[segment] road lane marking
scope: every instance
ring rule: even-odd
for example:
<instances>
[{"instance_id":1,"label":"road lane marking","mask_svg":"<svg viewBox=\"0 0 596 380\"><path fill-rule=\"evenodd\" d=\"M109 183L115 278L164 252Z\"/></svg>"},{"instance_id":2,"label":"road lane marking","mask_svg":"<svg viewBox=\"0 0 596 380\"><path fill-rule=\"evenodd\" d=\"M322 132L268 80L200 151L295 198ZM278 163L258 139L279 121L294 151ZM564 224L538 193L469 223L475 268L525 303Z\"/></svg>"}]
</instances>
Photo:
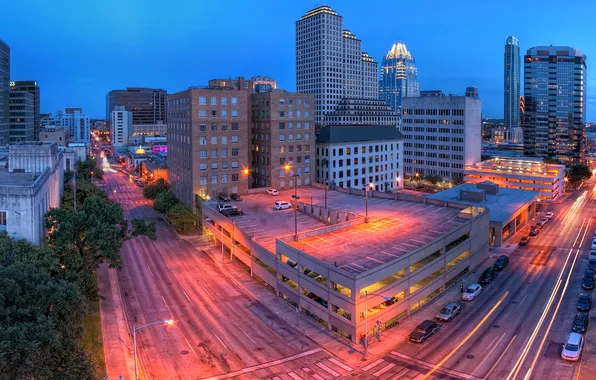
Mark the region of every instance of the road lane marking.
<instances>
[{"instance_id":1,"label":"road lane marking","mask_svg":"<svg viewBox=\"0 0 596 380\"><path fill-rule=\"evenodd\" d=\"M387 372L391 369L397 365L395 363L391 363L386 366L377 371L378 372L373 373L373 376L378 377Z\"/></svg>"},{"instance_id":2,"label":"road lane marking","mask_svg":"<svg viewBox=\"0 0 596 380\"><path fill-rule=\"evenodd\" d=\"M147 263L146 265L148 270L151 276L154 277L153 273L152 273L151 269Z\"/></svg>"},{"instance_id":3,"label":"road lane marking","mask_svg":"<svg viewBox=\"0 0 596 380\"><path fill-rule=\"evenodd\" d=\"M493 346L492 345L495 341L497 338L496 336L495 338L489 347L491 347L492 346L492 348L485 356L481 362L476 366L476 369L471 373L473 374L481 368L481 367L484 363L490 356L506 335L506 333L503 333L503 334L499 339L494 346Z\"/></svg>"},{"instance_id":4,"label":"road lane marking","mask_svg":"<svg viewBox=\"0 0 596 380\"><path fill-rule=\"evenodd\" d=\"M581 368L582 364L580 361L578 368L577 374L575 378L575 380L579 380L580 376ZM596 190L596 187L595 188ZM585 346L584 347L585 349Z\"/></svg>"},{"instance_id":5,"label":"road lane marking","mask_svg":"<svg viewBox=\"0 0 596 380\"><path fill-rule=\"evenodd\" d=\"M163 260L165 264L169 271L170 270L171 272L171 269L167 262L167 260L163 259L165 260Z\"/></svg>"},{"instance_id":6,"label":"road lane marking","mask_svg":"<svg viewBox=\"0 0 596 380\"><path fill-rule=\"evenodd\" d=\"M206 294L214 301L215 301L214 297L212 296L211 295L201 283L198 284L203 288L203 289Z\"/></svg>"},{"instance_id":7,"label":"road lane marking","mask_svg":"<svg viewBox=\"0 0 596 380\"><path fill-rule=\"evenodd\" d=\"M319 362L320 363L316 363L316 367L317 366L334 377L338 377L342 376L337 372L330 368L324 364Z\"/></svg>"},{"instance_id":8,"label":"road lane marking","mask_svg":"<svg viewBox=\"0 0 596 380\"><path fill-rule=\"evenodd\" d=\"M353 370L352 368L339 361L334 358L329 358L328 360L332 363L341 368L349 372Z\"/></svg>"},{"instance_id":9,"label":"road lane marking","mask_svg":"<svg viewBox=\"0 0 596 380\"><path fill-rule=\"evenodd\" d=\"M163 299L164 303L168 309L169 312L172 317L173 315L173 313L172 313L170 308L164 297L162 295L162 301Z\"/></svg>"},{"instance_id":10,"label":"road lane marking","mask_svg":"<svg viewBox=\"0 0 596 380\"><path fill-rule=\"evenodd\" d=\"M182 290L185 296L190 303L194 305L194 304L191 300L187 293L183 290Z\"/></svg>"},{"instance_id":11,"label":"road lane marking","mask_svg":"<svg viewBox=\"0 0 596 380\"><path fill-rule=\"evenodd\" d=\"M367 371L380 364L384 362L384 360L383 359L379 359L375 361L361 369L364 371Z\"/></svg>"},{"instance_id":12,"label":"road lane marking","mask_svg":"<svg viewBox=\"0 0 596 380\"><path fill-rule=\"evenodd\" d=\"M225 349L229 349L228 348L215 332L216 331L211 330L212 332L218 340L224 347Z\"/></svg>"},{"instance_id":13,"label":"road lane marking","mask_svg":"<svg viewBox=\"0 0 596 380\"><path fill-rule=\"evenodd\" d=\"M484 379L487 379L490 374L499 363L508 350L511 346L515 339L516 339L517 335L514 335L513 337L505 349L499 357L497 361L495 363L491 368L488 373L484 376Z\"/></svg>"},{"instance_id":14,"label":"road lane marking","mask_svg":"<svg viewBox=\"0 0 596 380\"><path fill-rule=\"evenodd\" d=\"M516 307L516 312L518 311L525 300L527 296L527 294L525 294L521 301L519 303L517 309Z\"/></svg>"},{"instance_id":15,"label":"road lane marking","mask_svg":"<svg viewBox=\"0 0 596 380\"><path fill-rule=\"evenodd\" d=\"M188 345L190 349L193 353L195 357L199 360L200 360L200 359L196 353L194 349L187 339L185 337L185 340Z\"/></svg>"},{"instance_id":16,"label":"road lane marking","mask_svg":"<svg viewBox=\"0 0 596 380\"><path fill-rule=\"evenodd\" d=\"M396 351L392 351L391 354L405 360L405 361L413 363L420 367L424 367L430 369L437 367L433 364L417 358L400 353ZM442 374L446 374L455 377L466 379L470 379L475 380L479 378L459 371L442 367L444 368L439 368L435 371ZM404 373L414 369L406 368L402 369L398 375L402 375Z\"/></svg>"},{"instance_id":17,"label":"road lane marking","mask_svg":"<svg viewBox=\"0 0 596 380\"><path fill-rule=\"evenodd\" d=\"M248 339L252 341L254 344L258 345L258 343L251 338L236 322L232 321L232 322L240 331L246 335Z\"/></svg>"}]
</instances>

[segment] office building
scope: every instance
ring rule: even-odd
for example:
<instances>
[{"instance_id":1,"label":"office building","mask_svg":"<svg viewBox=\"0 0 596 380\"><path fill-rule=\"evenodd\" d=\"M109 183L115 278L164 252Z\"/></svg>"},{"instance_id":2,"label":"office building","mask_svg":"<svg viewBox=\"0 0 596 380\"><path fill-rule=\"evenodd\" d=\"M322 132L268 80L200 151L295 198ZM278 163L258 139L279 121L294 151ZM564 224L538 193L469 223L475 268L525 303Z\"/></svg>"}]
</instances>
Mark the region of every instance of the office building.
<instances>
[{"instance_id":1,"label":"office building","mask_svg":"<svg viewBox=\"0 0 596 380\"><path fill-rule=\"evenodd\" d=\"M491 142L497 144L501 144L505 142L509 142L518 143L523 141L523 130L519 127L507 128L503 127L500 127L491 129Z\"/></svg>"},{"instance_id":2,"label":"office building","mask_svg":"<svg viewBox=\"0 0 596 380\"><path fill-rule=\"evenodd\" d=\"M559 46L541 46L529 49L524 58L524 96L525 102L524 125L524 150L526 156L547 157L560 160L568 164L582 162L585 147L583 135L585 128L587 100L587 74L586 57L578 48Z\"/></svg>"},{"instance_id":3,"label":"office building","mask_svg":"<svg viewBox=\"0 0 596 380\"><path fill-rule=\"evenodd\" d=\"M378 64L361 49L361 42L351 31L343 29L343 18L328 6L321 6L309 11L296 22L296 85L298 93L310 93L314 95L315 121L316 125L322 125L326 114L333 111L340 100L347 97L364 98L377 98L378 94L377 68Z\"/></svg>"},{"instance_id":4,"label":"office building","mask_svg":"<svg viewBox=\"0 0 596 380\"><path fill-rule=\"evenodd\" d=\"M9 143L13 143L25 141L34 141L34 111L35 107L33 94L23 91L11 91L9 98Z\"/></svg>"},{"instance_id":5,"label":"office building","mask_svg":"<svg viewBox=\"0 0 596 380\"><path fill-rule=\"evenodd\" d=\"M38 141L39 139L40 125L40 89L36 81L11 81L11 91L24 91L32 94L34 101L34 133L33 140Z\"/></svg>"},{"instance_id":6,"label":"office building","mask_svg":"<svg viewBox=\"0 0 596 380\"><path fill-rule=\"evenodd\" d=\"M315 145L313 95L279 91L268 92L251 94L251 158L250 175L252 180L251 187L270 187L280 189L288 187L308 185L314 182Z\"/></svg>"},{"instance_id":7,"label":"office building","mask_svg":"<svg viewBox=\"0 0 596 380\"><path fill-rule=\"evenodd\" d=\"M69 132L67 128L43 128L40 132L39 141L44 142L55 142L59 146L67 146L69 139Z\"/></svg>"},{"instance_id":8,"label":"office building","mask_svg":"<svg viewBox=\"0 0 596 380\"><path fill-rule=\"evenodd\" d=\"M0 39L0 145L6 145L9 141L9 114L10 80L10 48Z\"/></svg>"},{"instance_id":9,"label":"office building","mask_svg":"<svg viewBox=\"0 0 596 380\"><path fill-rule=\"evenodd\" d=\"M411 54L407 49L404 43L400 42L394 44L382 61L379 85L379 98L389 105L395 111L400 110L402 97L416 97L420 96L420 88L417 76L417 67L414 59Z\"/></svg>"},{"instance_id":10,"label":"office building","mask_svg":"<svg viewBox=\"0 0 596 380\"><path fill-rule=\"evenodd\" d=\"M60 112L55 116L50 115L50 117L42 118L41 123L42 129L68 128L70 137L73 142L90 142L90 118L81 113L79 109L70 114Z\"/></svg>"},{"instance_id":11,"label":"office building","mask_svg":"<svg viewBox=\"0 0 596 380\"><path fill-rule=\"evenodd\" d=\"M333 187L364 189L367 185L373 184L374 190L386 192L403 188L403 137L400 131L393 126L365 126L338 126L332 127L326 126L322 128L316 143L316 181L321 184L329 184Z\"/></svg>"},{"instance_id":12,"label":"office building","mask_svg":"<svg viewBox=\"0 0 596 380\"><path fill-rule=\"evenodd\" d=\"M508 188L538 191L540 199L552 200L557 199L563 192L565 185L565 165L547 164L543 162L540 158L518 157L496 157L489 160L478 162L472 165L466 165L465 174L465 183L478 183L486 181L490 181L504 188Z\"/></svg>"},{"instance_id":13,"label":"office building","mask_svg":"<svg viewBox=\"0 0 596 380\"><path fill-rule=\"evenodd\" d=\"M334 111L330 112L325 116L324 125L329 126L367 125L376 126L392 126L398 128L400 127L400 119L399 112L393 110L382 100L366 98L343 98L337 105Z\"/></svg>"},{"instance_id":14,"label":"office building","mask_svg":"<svg viewBox=\"0 0 596 380\"><path fill-rule=\"evenodd\" d=\"M128 88L125 90L113 90L108 93L106 97L106 120L111 120L111 113L116 106L124 106L125 110L133 113L133 124L149 125L156 124L167 125L167 91L162 89L142 88Z\"/></svg>"},{"instance_id":15,"label":"office building","mask_svg":"<svg viewBox=\"0 0 596 380\"><path fill-rule=\"evenodd\" d=\"M215 197L221 193L235 193L246 194L248 190L250 154L249 141L251 120L250 113L250 95L253 89L245 84L244 78L239 77L236 86L231 81L229 86L203 87L195 87L170 95L168 101L168 173L172 186L172 190L178 199L187 206L196 206L196 197Z\"/></svg>"},{"instance_id":16,"label":"office building","mask_svg":"<svg viewBox=\"0 0 596 380\"><path fill-rule=\"evenodd\" d=\"M82 107L66 107L65 110L65 114L69 115L73 115L77 112L81 113L82 115L83 111Z\"/></svg>"},{"instance_id":17,"label":"office building","mask_svg":"<svg viewBox=\"0 0 596 380\"><path fill-rule=\"evenodd\" d=\"M423 177L429 175L437 176L446 181L459 181L463 179L465 166L474 164L481 160L481 146L482 142L481 127L481 100L477 98L450 95L446 96L433 96L406 98L402 99L402 125L401 129L404 136L404 174L408 177Z\"/></svg>"},{"instance_id":18,"label":"office building","mask_svg":"<svg viewBox=\"0 0 596 380\"><path fill-rule=\"evenodd\" d=\"M512 36L508 36L505 43L504 62L504 110L505 128L512 128L519 127L520 115L519 110L520 88L520 53L519 40Z\"/></svg>"},{"instance_id":19,"label":"office building","mask_svg":"<svg viewBox=\"0 0 596 380\"><path fill-rule=\"evenodd\" d=\"M126 111L124 106L116 106L112 112L111 117L111 126L112 142L114 147L121 147L130 145L131 129L133 125L132 120L132 112Z\"/></svg>"}]
</instances>

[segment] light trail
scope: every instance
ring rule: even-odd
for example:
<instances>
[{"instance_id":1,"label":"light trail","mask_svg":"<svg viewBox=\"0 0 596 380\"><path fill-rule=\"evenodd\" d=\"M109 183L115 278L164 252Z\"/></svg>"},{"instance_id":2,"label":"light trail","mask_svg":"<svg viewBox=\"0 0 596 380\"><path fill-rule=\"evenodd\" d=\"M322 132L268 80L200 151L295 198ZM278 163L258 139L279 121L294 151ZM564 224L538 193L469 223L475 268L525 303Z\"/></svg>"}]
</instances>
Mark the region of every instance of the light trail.
<instances>
[{"instance_id":1,"label":"light trail","mask_svg":"<svg viewBox=\"0 0 596 380\"><path fill-rule=\"evenodd\" d=\"M589 191L584 191L575 201L571 207L567 212L561 222L561 224L566 224L571 221L576 214L580 207L586 200L588 192Z\"/></svg>"}]
</instances>

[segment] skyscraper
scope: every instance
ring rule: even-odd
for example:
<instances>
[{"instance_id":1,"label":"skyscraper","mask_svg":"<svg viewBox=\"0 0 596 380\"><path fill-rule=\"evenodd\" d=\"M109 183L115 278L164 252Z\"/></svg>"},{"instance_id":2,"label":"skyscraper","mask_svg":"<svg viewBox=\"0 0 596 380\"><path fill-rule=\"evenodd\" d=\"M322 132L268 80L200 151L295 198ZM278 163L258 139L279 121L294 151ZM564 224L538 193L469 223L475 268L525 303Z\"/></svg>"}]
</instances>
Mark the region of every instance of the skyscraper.
<instances>
[{"instance_id":1,"label":"skyscraper","mask_svg":"<svg viewBox=\"0 0 596 380\"><path fill-rule=\"evenodd\" d=\"M10 83L11 91L24 91L29 93L33 95L34 106L33 115L34 116L33 123L33 140L37 141L39 140L40 120L40 89L35 81L13 81Z\"/></svg>"},{"instance_id":2,"label":"skyscraper","mask_svg":"<svg viewBox=\"0 0 596 380\"><path fill-rule=\"evenodd\" d=\"M9 140L10 144L25 141L34 141L34 95L26 91L10 91L9 108L10 113L9 122Z\"/></svg>"},{"instance_id":3,"label":"skyscraper","mask_svg":"<svg viewBox=\"0 0 596 380\"><path fill-rule=\"evenodd\" d=\"M381 70L381 77L379 83L379 98L387 103L392 109L397 111L401 106L402 97L416 97L420 96L420 89L417 77L417 69L415 60L402 42L394 43L382 61Z\"/></svg>"},{"instance_id":4,"label":"skyscraper","mask_svg":"<svg viewBox=\"0 0 596 380\"><path fill-rule=\"evenodd\" d=\"M524 125L524 153L529 156L548 157L572 163L581 161L583 156L583 135L586 116L586 91L587 75L586 57L580 50L572 47L558 46L541 46L529 49L524 58L524 96L525 102Z\"/></svg>"},{"instance_id":5,"label":"skyscraper","mask_svg":"<svg viewBox=\"0 0 596 380\"><path fill-rule=\"evenodd\" d=\"M378 84L376 79L377 63L361 49L361 42L351 31L342 29L343 18L328 6L321 6L309 11L296 22L296 85L298 93L310 93L314 95L315 108L315 124L320 125L328 112L334 111L336 106L341 99L346 97L367 98L377 98Z\"/></svg>"},{"instance_id":6,"label":"skyscraper","mask_svg":"<svg viewBox=\"0 0 596 380\"><path fill-rule=\"evenodd\" d=\"M9 107L10 85L10 48L0 39L0 145L6 145L9 141Z\"/></svg>"},{"instance_id":7,"label":"skyscraper","mask_svg":"<svg viewBox=\"0 0 596 380\"><path fill-rule=\"evenodd\" d=\"M508 36L506 40L504 56L504 123L506 128L519 127L520 125L520 113L519 109L520 89L520 53L519 40L512 36Z\"/></svg>"},{"instance_id":8,"label":"skyscraper","mask_svg":"<svg viewBox=\"0 0 596 380\"><path fill-rule=\"evenodd\" d=\"M112 112L116 106L124 106L126 110L133 112L133 124L167 124L167 91L162 89L142 88L128 88L125 90L113 90L108 93L106 97L106 120L110 120Z\"/></svg>"}]
</instances>

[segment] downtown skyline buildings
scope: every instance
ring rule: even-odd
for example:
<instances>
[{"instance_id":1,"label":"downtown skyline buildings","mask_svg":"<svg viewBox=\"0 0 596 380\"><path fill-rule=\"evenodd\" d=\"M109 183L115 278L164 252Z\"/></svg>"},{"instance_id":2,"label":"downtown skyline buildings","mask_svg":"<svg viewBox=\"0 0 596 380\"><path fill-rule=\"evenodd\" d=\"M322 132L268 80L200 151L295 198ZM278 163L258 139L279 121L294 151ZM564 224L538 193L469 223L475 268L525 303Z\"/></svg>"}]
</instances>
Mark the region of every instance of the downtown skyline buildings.
<instances>
[{"instance_id":1,"label":"downtown skyline buildings","mask_svg":"<svg viewBox=\"0 0 596 380\"><path fill-rule=\"evenodd\" d=\"M504 57L504 124L506 128L515 128L520 126L520 51L519 40L513 36L508 36L506 39Z\"/></svg>"},{"instance_id":2,"label":"downtown skyline buildings","mask_svg":"<svg viewBox=\"0 0 596 380\"><path fill-rule=\"evenodd\" d=\"M420 87L417 76L417 68L415 60L402 41L394 43L384 58L381 66L379 84L379 99L383 100L395 111L401 108L402 98L407 97L416 97L420 96Z\"/></svg>"}]
</instances>

